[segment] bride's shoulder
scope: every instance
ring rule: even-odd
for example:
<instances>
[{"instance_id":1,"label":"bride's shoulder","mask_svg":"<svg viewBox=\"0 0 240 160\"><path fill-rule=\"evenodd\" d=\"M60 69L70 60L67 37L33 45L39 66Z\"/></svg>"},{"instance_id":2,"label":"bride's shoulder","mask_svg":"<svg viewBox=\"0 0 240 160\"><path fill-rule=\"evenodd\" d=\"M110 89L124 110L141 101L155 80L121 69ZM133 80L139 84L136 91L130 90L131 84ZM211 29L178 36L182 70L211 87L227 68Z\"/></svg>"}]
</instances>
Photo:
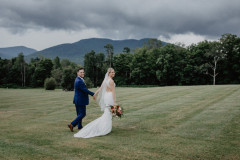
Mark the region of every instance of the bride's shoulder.
<instances>
[{"instance_id":1,"label":"bride's shoulder","mask_svg":"<svg viewBox=\"0 0 240 160\"><path fill-rule=\"evenodd\" d=\"M109 79L109 83L112 84L114 84L114 80L113 79Z\"/></svg>"}]
</instances>

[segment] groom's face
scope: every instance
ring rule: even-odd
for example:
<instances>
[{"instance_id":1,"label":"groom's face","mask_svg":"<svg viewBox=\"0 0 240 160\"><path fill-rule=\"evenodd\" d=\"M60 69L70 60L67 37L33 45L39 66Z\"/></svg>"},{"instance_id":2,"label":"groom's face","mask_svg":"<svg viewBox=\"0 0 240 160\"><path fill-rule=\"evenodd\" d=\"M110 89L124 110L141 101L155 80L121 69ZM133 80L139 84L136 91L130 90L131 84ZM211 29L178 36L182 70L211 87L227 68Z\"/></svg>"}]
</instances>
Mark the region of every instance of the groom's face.
<instances>
[{"instance_id":1,"label":"groom's face","mask_svg":"<svg viewBox=\"0 0 240 160\"><path fill-rule=\"evenodd\" d=\"M81 71L80 69L77 73L77 75L81 77L82 78L84 78L84 73L85 75L83 68Z\"/></svg>"}]
</instances>

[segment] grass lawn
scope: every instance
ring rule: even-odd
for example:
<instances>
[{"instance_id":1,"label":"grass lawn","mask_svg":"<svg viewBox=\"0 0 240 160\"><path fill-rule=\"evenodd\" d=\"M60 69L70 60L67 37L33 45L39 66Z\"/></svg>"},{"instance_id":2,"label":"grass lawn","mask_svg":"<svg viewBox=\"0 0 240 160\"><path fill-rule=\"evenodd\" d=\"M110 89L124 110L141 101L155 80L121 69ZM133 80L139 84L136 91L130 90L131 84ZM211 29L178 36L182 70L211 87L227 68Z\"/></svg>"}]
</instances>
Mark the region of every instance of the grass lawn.
<instances>
[{"instance_id":1,"label":"grass lawn","mask_svg":"<svg viewBox=\"0 0 240 160\"><path fill-rule=\"evenodd\" d=\"M68 160L83 159L127 159L131 160L138 159L195 160L213 160L218 159L235 160L240 159L240 85L218 85L216 86L185 86L142 88L117 88L117 101L125 110L125 115L121 120L117 119L113 119L113 129L111 133L106 136L87 139L74 138L72 132L67 128L67 124L74 119L76 114L74 105L72 103L74 92L65 92L61 90L49 91L42 89L0 89L0 159L41 159L45 160L62 159ZM90 105L87 106L87 115L83 121L84 125L102 115L102 113L94 100L90 97ZM94 91L97 89L90 89Z\"/></svg>"}]
</instances>

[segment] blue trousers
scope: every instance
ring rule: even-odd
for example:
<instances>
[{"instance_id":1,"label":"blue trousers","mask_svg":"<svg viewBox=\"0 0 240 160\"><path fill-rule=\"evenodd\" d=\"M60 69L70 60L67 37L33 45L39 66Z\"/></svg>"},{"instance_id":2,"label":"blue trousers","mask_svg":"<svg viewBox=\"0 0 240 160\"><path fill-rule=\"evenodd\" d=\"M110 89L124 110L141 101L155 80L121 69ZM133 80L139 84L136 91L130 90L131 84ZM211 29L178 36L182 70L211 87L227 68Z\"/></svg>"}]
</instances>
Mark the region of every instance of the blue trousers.
<instances>
[{"instance_id":1,"label":"blue trousers","mask_svg":"<svg viewBox=\"0 0 240 160\"><path fill-rule=\"evenodd\" d=\"M75 104L77 115L77 116L71 123L71 124L74 128L77 124L78 125L78 129L81 129L83 127L82 124L82 120L86 115L86 106L84 105L77 105Z\"/></svg>"}]
</instances>

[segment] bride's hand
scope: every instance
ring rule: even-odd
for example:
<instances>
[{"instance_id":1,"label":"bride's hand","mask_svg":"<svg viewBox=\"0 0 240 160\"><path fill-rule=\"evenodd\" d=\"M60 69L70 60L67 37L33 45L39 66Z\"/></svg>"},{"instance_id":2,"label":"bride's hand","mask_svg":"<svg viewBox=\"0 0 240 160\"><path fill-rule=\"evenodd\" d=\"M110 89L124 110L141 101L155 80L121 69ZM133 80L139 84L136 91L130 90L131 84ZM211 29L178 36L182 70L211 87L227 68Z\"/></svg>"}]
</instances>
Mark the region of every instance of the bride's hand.
<instances>
[{"instance_id":1,"label":"bride's hand","mask_svg":"<svg viewBox=\"0 0 240 160\"><path fill-rule=\"evenodd\" d=\"M94 94L93 97L94 100L96 100L96 94Z\"/></svg>"}]
</instances>

